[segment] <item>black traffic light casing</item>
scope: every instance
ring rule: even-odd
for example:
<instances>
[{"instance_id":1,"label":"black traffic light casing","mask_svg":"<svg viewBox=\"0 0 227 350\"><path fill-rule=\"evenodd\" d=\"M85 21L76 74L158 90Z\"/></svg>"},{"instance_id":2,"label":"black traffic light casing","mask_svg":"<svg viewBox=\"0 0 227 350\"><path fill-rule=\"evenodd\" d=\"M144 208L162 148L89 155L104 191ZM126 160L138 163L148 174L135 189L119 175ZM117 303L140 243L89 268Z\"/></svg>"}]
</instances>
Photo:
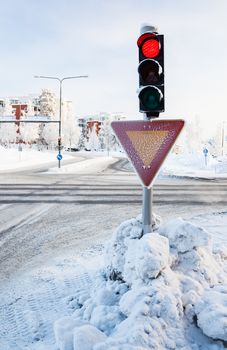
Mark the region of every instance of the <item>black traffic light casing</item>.
<instances>
[{"instance_id":1,"label":"black traffic light casing","mask_svg":"<svg viewBox=\"0 0 227 350\"><path fill-rule=\"evenodd\" d=\"M139 93L138 95L140 103L140 112L146 113L147 117L150 118L159 116L159 113L164 111L164 52L164 36L156 33L150 32L146 32L141 35L138 40L137 43L139 50L139 64L138 68L139 78Z\"/></svg>"}]
</instances>

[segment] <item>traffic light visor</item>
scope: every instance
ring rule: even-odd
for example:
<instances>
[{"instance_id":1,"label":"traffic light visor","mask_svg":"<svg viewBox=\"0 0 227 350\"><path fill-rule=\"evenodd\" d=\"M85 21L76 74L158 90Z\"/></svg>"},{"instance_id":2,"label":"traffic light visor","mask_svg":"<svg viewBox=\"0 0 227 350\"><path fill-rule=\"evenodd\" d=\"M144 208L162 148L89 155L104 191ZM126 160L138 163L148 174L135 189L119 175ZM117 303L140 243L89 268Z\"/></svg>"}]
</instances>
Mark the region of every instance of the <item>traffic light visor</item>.
<instances>
[{"instance_id":1,"label":"traffic light visor","mask_svg":"<svg viewBox=\"0 0 227 350\"><path fill-rule=\"evenodd\" d=\"M151 111L153 110L154 111L159 108L160 108L163 97L161 90L154 86L147 86L141 90L139 94L139 98L142 106L145 110Z\"/></svg>"}]
</instances>

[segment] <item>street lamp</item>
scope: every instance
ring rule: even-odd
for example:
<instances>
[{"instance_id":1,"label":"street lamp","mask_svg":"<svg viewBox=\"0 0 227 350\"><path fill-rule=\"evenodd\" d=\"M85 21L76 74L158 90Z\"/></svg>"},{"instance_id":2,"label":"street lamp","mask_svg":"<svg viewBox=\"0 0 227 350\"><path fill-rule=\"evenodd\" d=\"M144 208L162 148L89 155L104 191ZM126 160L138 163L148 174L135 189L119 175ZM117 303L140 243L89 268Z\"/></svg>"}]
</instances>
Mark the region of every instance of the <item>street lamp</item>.
<instances>
[{"instance_id":1,"label":"street lamp","mask_svg":"<svg viewBox=\"0 0 227 350\"><path fill-rule=\"evenodd\" d=\"M49 76L39 76L35 75L34 78L49 79L51 79L58 80L60 84L60 91L59 108L59 130L58 147L59 154L58 157L58 168L60 168L61 167L60 162L62 157L61 154L61 119L62 101L62 83L64 80L82 78L87 78L88 76L89 75L71 76L62 78Z\"/></svg>"}]
</instances>

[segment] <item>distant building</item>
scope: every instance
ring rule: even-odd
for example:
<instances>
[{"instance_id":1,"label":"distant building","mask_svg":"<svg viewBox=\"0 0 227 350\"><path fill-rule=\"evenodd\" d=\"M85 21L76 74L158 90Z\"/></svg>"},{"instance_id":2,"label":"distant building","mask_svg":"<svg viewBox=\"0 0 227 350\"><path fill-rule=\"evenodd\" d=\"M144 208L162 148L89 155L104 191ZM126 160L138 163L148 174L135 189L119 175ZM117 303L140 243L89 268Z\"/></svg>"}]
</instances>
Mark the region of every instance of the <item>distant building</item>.
<instances>
[{"instance_id":1,"label":"distant building","mask_svg":"<svg viewBox=\"0 0 227 350\"><path fill-rule=\"evenodd\" d=\"M39 98L35 95L27 95L29 96L15 97L0 98L1 116L3 117L7 117L12 116L19 121L22 117L33 116L35 116L39 114L40 109L40 105Z\"/></svg>"},{"instance_id":2,"label":"distant building","mask_svg":"<svg viewBox=\"0 0 227 350\"><path fill-rule=\"evenodd\" d=\"M93 121L88 121L86 125L88 133L90 130L91 132L94 126L95 128L96 134L98 135L100 131L101 127L101 122L97 120L91 120Z\"/></svg>"},{"instance_id":3,"label":"distant building","mask_svg":"<svg viewBox=\"0 0 227 350\"><path fill-rule=\"evenodd\" d=\"M86 136L87 136L89 132L93 127L95 125L96 125L96 129L97 135L98 135L103 125L111 125L109 124L113 121L122 120L126 119L126 116L125 116L120 113L112 113L112 114L104 112L100 112L99 114L89 115L83 117L78 119L78 125L81 129L82 133Z\"/></svg>"}]
</instances>

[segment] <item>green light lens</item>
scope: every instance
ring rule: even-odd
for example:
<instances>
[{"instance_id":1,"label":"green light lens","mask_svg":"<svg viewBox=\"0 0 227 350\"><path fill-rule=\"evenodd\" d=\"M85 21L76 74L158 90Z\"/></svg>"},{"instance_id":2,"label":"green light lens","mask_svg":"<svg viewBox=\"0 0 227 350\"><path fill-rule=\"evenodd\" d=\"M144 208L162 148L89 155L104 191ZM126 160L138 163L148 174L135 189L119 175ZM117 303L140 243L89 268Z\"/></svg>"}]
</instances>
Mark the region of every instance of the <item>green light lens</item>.
<instances>
[{"instance_id":1,"label":"green light lens","mask_svg":"<svg viewBox=\"0 0 227 350\"><path fill-rule=\"evenodd\" d=\"M145 109L150 111L155 110L160 106L161 101L163 97L161 91L157 88L152 86L148 86L141 90L141 91L139 95L140 100Z\"/></svg>"}]
</instances>

